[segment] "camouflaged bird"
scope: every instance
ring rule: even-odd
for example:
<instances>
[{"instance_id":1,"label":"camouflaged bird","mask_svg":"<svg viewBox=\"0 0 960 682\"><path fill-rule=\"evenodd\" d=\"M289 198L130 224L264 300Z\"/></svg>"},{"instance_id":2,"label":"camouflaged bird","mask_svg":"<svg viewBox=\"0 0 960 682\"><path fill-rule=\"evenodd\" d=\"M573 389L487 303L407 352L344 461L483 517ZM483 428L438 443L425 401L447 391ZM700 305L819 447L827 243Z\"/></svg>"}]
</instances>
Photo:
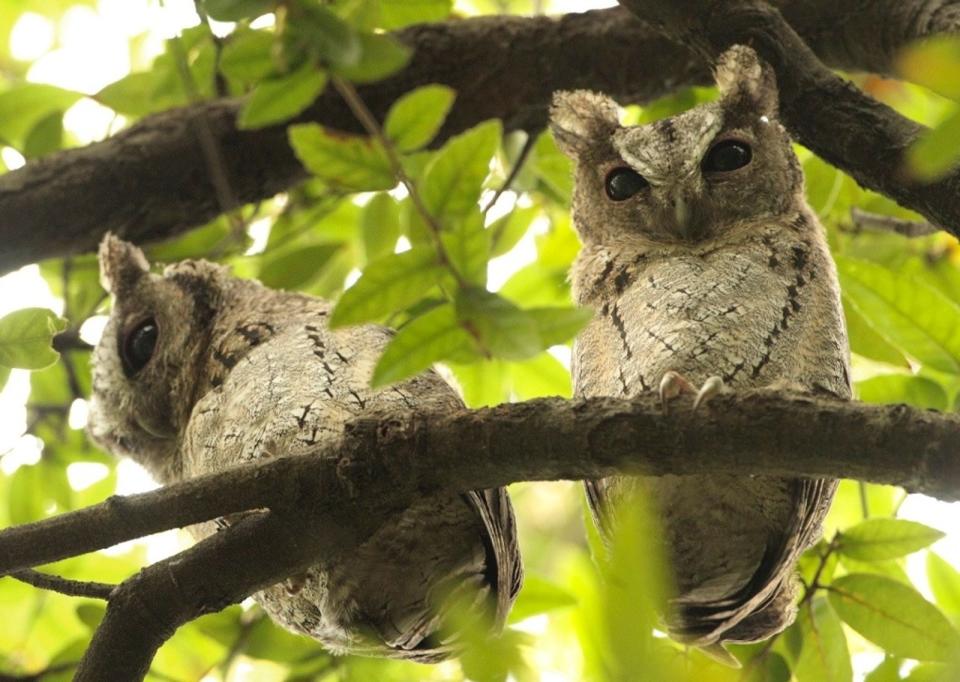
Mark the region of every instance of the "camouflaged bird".
<instances>
[{"instance_id":1,"label":"camouflaged bird","mask_svg":"<svg viewBox=\"0 0 960 682\"><path fill-rule=\"evenodd\" d=\"M582 91L556 94L551 127L559 147L576 161L573 217L583 245L572 272L575 298L597 314L576 340L573 369L576 396L630 396L659 389L664 406L679 392L696 392L698 404L723 387L784 387L850 398L849 352L836 275L822 228L804 198L802 172L777 113L778 96L772 71L747 47L735 46L722 55L715 70L720 99L648 125L620 126L615 103L603 95ZM666 619L671 635L732 662L721 643L759 641L784 629L795 618L795 561L817 538L835 489L836 481L712 474L708 475L607 478L586 483L589 503L606 538L616 520L614 505L632 490L650 495L659 510L677 593Z\"/></svg>"},{"instance_id":2,"label":"camouflaged bird","mask_svg":"<svg viewBox=\"0 0 960 682\"><path fill-rule=\"evenodd\" d=\"M373 324L332 331L327 327L330 305L314 297L271 290L256 282L232 277L226 268L203 260L182 261L154 275L139 248L108 235L100 247L102 283L113 295L112 315L95 352L93 394L89 432L107 450L139 461L160 483L171 483L269 457L312 454L337 441L347 420L365 412L389 407L449 410L463 407L456 393L431 370L379 391L368 387L373 368L392 332ZM321 557L296 583L296 590L283 583L258 592L254 597L277 624L318 640L334 652L436 661L457 652L458 636L445 595L457 595L457 624L465 617L494 631L500 629L520 587L522 572L512 508L504 488L466 493L440 493L418 499L403 511L385 519L371 537L332 564ZM213 523L192 529L200 538L216 531Z\"/></svg>"}]
</instances>

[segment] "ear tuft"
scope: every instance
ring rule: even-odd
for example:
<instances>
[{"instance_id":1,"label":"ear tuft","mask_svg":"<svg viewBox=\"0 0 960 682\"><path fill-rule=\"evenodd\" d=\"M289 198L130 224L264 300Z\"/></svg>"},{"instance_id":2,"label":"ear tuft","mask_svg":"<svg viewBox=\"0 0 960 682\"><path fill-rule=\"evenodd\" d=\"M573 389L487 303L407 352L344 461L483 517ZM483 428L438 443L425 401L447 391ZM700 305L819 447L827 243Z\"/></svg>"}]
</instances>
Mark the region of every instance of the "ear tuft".
<instances>
[{"instance_id":1,"label":"ear tuft","mask_svg":"<svg viewBox=\"0 0 960 682\"><path fill-rule=\"evenodd\" d=\"M570 157L576 158L600 140L607 138L619 127L617 104L609 97L600 93L584 90L556 92L553 98L550 127L559 148Z\"/></svg>"},{"instance_id":2,"label":"ear tuft","mask_svg":"<svg viewBox=\"0 0 960 682\"><path fill-rule=\"evenodd\" d=\"M762 115L775 115L778 107L778 92L773 68L760 60L753 49L744 45L734 45L728 49L719 57L715 70L715 80L723 100L732 103L743 101L748 103Z\"/></svg>"},{"instance_id":3,"label":"ear tuft","mask_svg":"<svg viewBox=\"0 0 960 682\"><path fill-rule=\"evenodd\" d=\"M141 250L133 244L122 240L108 232L102 240L99 248L100 280L104 289L116 296L120 293L133 287L140 278L149 272L149 263Z\"/></svg>"}]
</instances>

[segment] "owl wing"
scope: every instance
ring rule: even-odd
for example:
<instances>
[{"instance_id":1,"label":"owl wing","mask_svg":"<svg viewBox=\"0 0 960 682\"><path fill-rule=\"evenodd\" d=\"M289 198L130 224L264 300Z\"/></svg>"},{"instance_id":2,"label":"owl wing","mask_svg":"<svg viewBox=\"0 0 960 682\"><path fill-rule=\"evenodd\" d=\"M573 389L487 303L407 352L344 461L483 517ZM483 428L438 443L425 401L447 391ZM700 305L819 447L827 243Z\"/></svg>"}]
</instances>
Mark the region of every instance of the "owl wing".
<instances>
[{"instance_id":1,"label":"owl wing","mask_svg":"<svg viewBox=\"0 0 960 682\"><path fill-rule=\"evenodd\" d=\"M469 492L465 496L469 504L478 512L486 530L485 537L489 562L491 562L489 580L496 592L496 605L495 620L496 628L500 629L504 624L509 611L521 588L523 579L523 569L518 545L514 513L505 488L497 488Z\"/></svg>"}]
</instances>

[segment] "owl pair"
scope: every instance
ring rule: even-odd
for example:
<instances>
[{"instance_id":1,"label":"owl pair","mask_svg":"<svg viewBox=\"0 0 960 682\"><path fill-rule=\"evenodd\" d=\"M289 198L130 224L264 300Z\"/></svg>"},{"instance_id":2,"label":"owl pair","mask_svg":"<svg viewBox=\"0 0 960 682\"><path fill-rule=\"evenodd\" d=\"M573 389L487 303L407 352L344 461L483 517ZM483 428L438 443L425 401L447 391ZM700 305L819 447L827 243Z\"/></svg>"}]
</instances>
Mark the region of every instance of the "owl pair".
<instances>
[{"instance_id":1,"label":"owl pair","mask_svg":"<svg viewBox=\"0 0 960 682\"><path fill-rule=\"evenodd\" d=\"M584 246L572 273L576 298L597 312L576 343L573 371L577 396L629 396L656 388L666 374L679 386L717 376L733 387L785 381L848 396L845 341L835 276L819 226L803 200L802 177L788 139L776 118L776 91L771 77L749 49L733 48L716 69L721 100L648 126L621 127L613 101L589 92L558 94L551 124L559 146L577 161L574 218ZM379 391L368 388L373 368L391 335L373 324L331 331L328 304L310 296L269 290L205 261L184 261L153 275L139 249L108 235L99 253L104 285L115 297L111 317L95 355L90 433L107 449L140 462L161 482L169 483L282 454L307 455L338 441L346 421L369 410L396 408L455 410L463 406L453 390L432 370ZM322 642L333 651L435 661L454 652L465 616L494 631L500 629L522 583L513 511L503 488L462 494L442 493L416 500L402 512L378 521L378 531L335 563L319 559L296 583L264 589L255 598L277 623ZM763 638L785 627L792 618L792 564L815 535L834 488L831 482L728 476L607 478L587 484L589 500L604 533L616 526L616 503L639 488L659 505L678 592L667 621L674 635L704 647ZM194 530L200 537L215 531L213 524Z\"/></svg>"}]
</instances>

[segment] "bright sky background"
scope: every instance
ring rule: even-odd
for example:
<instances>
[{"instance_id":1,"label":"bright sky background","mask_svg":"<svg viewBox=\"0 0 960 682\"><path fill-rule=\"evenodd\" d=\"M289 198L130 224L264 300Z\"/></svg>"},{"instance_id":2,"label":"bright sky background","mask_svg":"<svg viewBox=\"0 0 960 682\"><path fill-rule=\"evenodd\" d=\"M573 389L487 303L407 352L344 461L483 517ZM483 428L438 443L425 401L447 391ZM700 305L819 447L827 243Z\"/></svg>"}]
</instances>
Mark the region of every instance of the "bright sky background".
<instances>
[{"instance_id":1,"label":"bright sky background","mask_svg":"<svg viewBox=\"0 0 960 682\"><path fill-rule=\"evenodd\" d=\"M100 0L96 9L78 6L68 11L57 26L38 14L25 13L12 32L9 44L14 57L24 60L36 60L27 75L28 80L91 93L135 70L146 68L151 58L162 50L162 39L175 35L181 28L197 24L192 0L164 0L163 4L147 0ZM27 372L14 371L0 397L0 453L10 451L0 459L0 466L8 474L20 465L37 461L41 452L38 439L21 435L25 427L24 405L29 389ZM916 520L947 532L948 536L933 547L937 553L960 567L960 504L949 504L915 494L902 505L900 517ZM63 304L51 294L35 266L29 266L0 278L0 316L18 307L43 306L59 312ZM123 122L123 118L90 100L81 100L66 113L63 125L82 144L103 138ZM528 234L513 252L491 262L490 287L498 288L513 272L536 257L533 234ZM128 494L154 487L148 475L136 465L126 460L118 466L119 493ZM83 488L106 474L105 467L97 464L71 464L68 473L73 487ZM148 544L148 560L155 561L176 551L180 544L174 531L154 536ZM576 11L617 5L615 0L555 0L548 5L551 12ZM921 590L927 589L922 554L916 554L907 562L910 575ZM11 148L0 148L0 155L9 168L22 165L22 157ZM95 343L102 328L103 319L90 321L83 330L87 340ZM85 407L80 400L71 413L71 425L81 429L85 422ZM871 655L868 660L854 658L860 677L879 661ZM128 39L147 33L146 37L132 62ZM496 208L508 209L509 197ZM568 363L570 354L560 353L560 359ZM469 0L458 0L459 5L469 6Z\"/></svg>"}]
</instances>

